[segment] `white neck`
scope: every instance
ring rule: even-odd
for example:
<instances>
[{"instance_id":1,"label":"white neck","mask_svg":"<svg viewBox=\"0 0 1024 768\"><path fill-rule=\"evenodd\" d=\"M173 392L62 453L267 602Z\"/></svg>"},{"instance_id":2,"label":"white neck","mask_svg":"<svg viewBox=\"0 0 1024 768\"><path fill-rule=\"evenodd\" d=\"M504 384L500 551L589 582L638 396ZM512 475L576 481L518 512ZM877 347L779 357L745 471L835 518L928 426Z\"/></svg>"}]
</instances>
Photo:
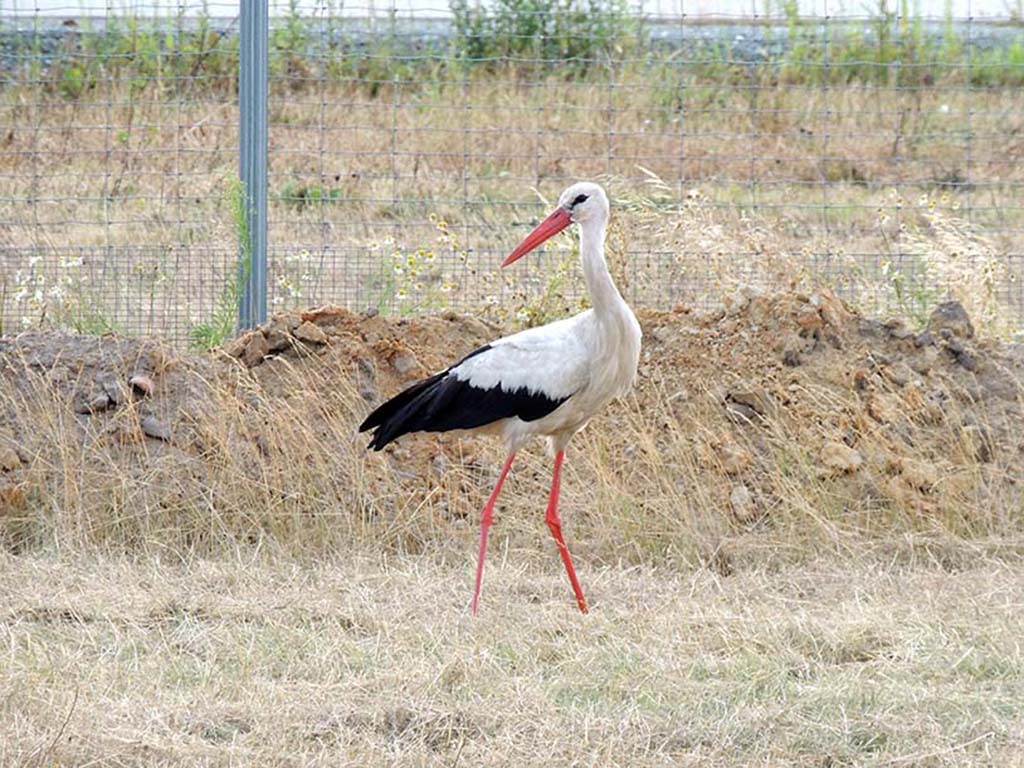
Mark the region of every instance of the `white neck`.
<instances>
[{"instance_id":1,"label":"white neck","mask_svg":"<svg viewBox=\"0 0 1024 768\"><path fill-rule=\"evenodd\" d=\"M589 291L595 313L599 317L607 317L617 315L627 310L624 302L610 275L604 255L605 222L597 219L592 219L580 223L580 248L581 260L585 281Z\"/></svg>"}]
</instances>

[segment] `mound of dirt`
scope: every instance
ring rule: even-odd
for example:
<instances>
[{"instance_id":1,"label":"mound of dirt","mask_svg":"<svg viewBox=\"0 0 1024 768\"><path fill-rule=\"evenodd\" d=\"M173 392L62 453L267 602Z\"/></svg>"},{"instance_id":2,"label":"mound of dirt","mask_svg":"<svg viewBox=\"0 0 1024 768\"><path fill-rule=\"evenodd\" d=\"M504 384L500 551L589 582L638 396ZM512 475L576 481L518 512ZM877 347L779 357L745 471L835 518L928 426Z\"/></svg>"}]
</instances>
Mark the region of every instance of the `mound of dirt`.
<instances>
[{"instance_id":1,"label":"mound of dirt","mask_svg":"<svg viewBox=\"0 0 1024 768\"><path fill-rule=\"evenodd\" d=\"M937 308L927 329L916 333L901 319L881 322L859 316L829 292L766 296L746 289L728 298L723 311L694 317L645 315L646 353L639 398L646 407L667 395L680 403L674 409L681 418L695 391L708 390L709 399L720 407L721 419L705 418L723 472L731 478L752 477L755 485L733 484L730 505L739 517L758 514L778 500L757 487L757 478L777 475L780 441L804 448L799 454L819 478L836 480L846 508L895 502L918 512L936 512L945 493L948 501L969 499L987 504L1020 502L1017 482L1024 459L1024 386L1024 346L977 340L964 309L952 301Z\"/></svg>"},{"instance_id":2,"label":"mound of dirt","mask_svg":"<svg viewBox=\"0 0 1024 768\"><path fill-rule=\"evenodd\" d=\"M924 515L1019 506L1024 448L1024 347L976 339L967 314L955 303L940 307L928 329L916 332L899 320L881 322L860 316L829 292L766 294L744 289L729 297L719 312L640 312L645 346L635 398L609 409L594 425L627 465L648 442L680 468L680 484L700 491L700 499L739 524L755 523L792 500L802 484L818 483L845 510L895 506ZM282 314L211 355L178 353L160 342L32 331L0 341L0 522L30 518L35 507L67 503L50 497L61 489L66 497L69 461L95 465L93 478L116 477L121 488L135 480L154 488L153 462L163 460L183 477L163 475L160 495L132 503L158 503L169 512L211 495L209 489L229 475L256 487L263 496L301 507L329 494L350 502L340 480L329 489L323 474L347 472L345 483L361 483L360 508L394 509L395 479L420 490L444 479L448 466L492 466L494 450L479 440L427 435L401 440L379 457L363 460L356 425L382 399L504 332L500 327L452 313L420 318L385 318L323 308L299 314ZM350 452L337 465L319 465L320 457L344 444ZM288 491L308 465L305 496Z\"/></svg>"}]
</instances>

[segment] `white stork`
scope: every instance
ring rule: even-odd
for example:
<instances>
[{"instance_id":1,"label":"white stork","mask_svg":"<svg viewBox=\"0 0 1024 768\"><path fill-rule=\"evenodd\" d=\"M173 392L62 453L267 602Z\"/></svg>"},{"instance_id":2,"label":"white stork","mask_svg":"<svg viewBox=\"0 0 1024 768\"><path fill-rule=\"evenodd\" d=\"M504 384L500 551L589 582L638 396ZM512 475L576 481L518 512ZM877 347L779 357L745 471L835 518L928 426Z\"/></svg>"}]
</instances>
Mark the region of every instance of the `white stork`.
<instances>
[{"instance_id":1,"label":"white stork","mask_svg":"<svg viewBox=\"0 0 1024 768\"><path fill-rule=\"evenodd\" d=\"M610 207L604 190L597 184L582 181L565 189L554 212L541 222L503 262L506 267L573 223L580 224L580 254L583 273L593 306L580 314L505 337L477 349L450 367L412 385L374 410L360 426L360 431L374 430L369 447L378 451L401 435L420 431L433 432L464 430L501 435L508 455L491 494L482 511L479 550L471 612L477 613L488 535L496 501L517 452L533 436L546 436L555 462L546 520L565 566L581 612L589 610L563 537L557 509L561 468L567 443L607 402L626 393L635 381L640 351L641 331L638 321L612 281L604 256L605 231Z\"/></svg>"}]
</instances>

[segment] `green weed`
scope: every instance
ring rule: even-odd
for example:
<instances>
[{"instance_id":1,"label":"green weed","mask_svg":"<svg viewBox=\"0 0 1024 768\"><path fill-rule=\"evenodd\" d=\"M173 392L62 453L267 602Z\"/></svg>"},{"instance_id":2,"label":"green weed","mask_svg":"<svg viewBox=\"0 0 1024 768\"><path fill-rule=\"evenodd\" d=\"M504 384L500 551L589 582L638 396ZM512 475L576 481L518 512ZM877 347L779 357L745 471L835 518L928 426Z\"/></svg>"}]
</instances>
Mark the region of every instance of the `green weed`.
<instances>
[{"instance_id":1,"label":"green weed","mask_svg":"<svg viewBox=\"0 0 1024 768\"><path fill-rule=\"evenodd\" d=\"M964 83L979 87L1018 87L1024 83L1024 43L1015 39L985 48L970 45L947 4L945 25L941 33L927 33L922 16L900 0L898 9L881 0L867 23L823 23L802 17L794 0L781 1L786 43L767 46L756 61L739 61L727 36L680 47L651 40L650 26L622 0L500 0L485 9L467 0L451 0L452 28L449 39L424 39L400 34L402 19L389 17L369 36L357 23L328 12L323 19L303 16L296 0L291 0L287 14L271 31L269 61L274 87L302 91L316 88L321 81L351 81L373 97L384 97L395 87L406 93L457 85L478 70L482 75L511 67L518 75L545 73L572 80L605 79L610 66L632 77L665 82L658 100L672 109L683 87L782 82L807 85L879 84L918 88ZM50 56L40 49L42 36L17 36L16 65L0 74L0 82L10 86L44 84L44 91L63 100L80 101L110 82L129 83L132 93L230 93L237 81L238 40L232 28L216 29L206 8L193 20L180 16L151 21L112 13L101 31L84 22L79 32L63 36L60 49ZM769 26L765 39L775 41L775 31Z\"/></svg>"},{"instance_id":2,"label":"green weed","mask_svg":"<svg viewBox=\"0 0 1024 768\"><path fill-rule=\"evenodd\" d=\"M210 320L193 325L189 330L189 343L194 349L209 350L222 345L234 335L238 316L238 304L251 270L252 258L252 246L248 223L248 203L245 190L240 179L233 176L227 180L228 201L234 226L237 233L240 251L235 280L225 279L225 286Z\"/></svg>"}]
</instances>

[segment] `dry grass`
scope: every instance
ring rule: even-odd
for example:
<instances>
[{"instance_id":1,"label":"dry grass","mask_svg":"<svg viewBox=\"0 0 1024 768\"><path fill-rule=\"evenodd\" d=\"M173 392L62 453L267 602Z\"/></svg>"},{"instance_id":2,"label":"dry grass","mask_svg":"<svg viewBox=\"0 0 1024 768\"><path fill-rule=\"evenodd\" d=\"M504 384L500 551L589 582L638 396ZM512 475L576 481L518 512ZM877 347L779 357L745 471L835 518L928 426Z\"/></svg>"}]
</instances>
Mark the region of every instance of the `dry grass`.
<instances>
[{"instance_id":1,"label":"dry grass","mask_svg":"<svg viewBox=\"0 0 1024 768\"><path fill-rule=\"evenodd\" d=\"M912 189L985 185L984 210L976 213L982 226L1020 222L1013 187L1021 183L1018 111L1013 90L905 90L854 85L832 89L763 85L752 95L745 86L686 90L687 113L659 104L660 86L641 74L610 89L601 83L518 82L510 72L508 80L492 77L425 87L421 82L371 96L342 84L277 96L272 112L272 242L289 247L367 245L380 227L412 247L433 242L429 211L484 239L465 244L474 248L515 236L492 228L510 226L509 217L533 214L531 186L546 187L545 179L604 178L621 180L616 196L627 198L645 182L637 166L648 168L683 194L694 186L723 206L782 208L775 214L792 220L789 233L822 227L825 204L836 241L873 231L880 195L892 187ZM227 201L222 177L235 171L238 111L219 100L177 101L113 90L74 103L12 88L4 92L0 123L10 128L0 160L0 170L12 181L2 218L11 245L233 245L230 234L218 228L231 216L209 216ZM302 197L310 189L339 192L340 201ZM969 169L961 132L968 112L971 126Z\"/></svg>"},{"instance_id":2,"label":"dry grass","mask_svg":"<svg viewBox=\"0 0 1024 768\"><path fill-rule=\"evenodd\" d=\"M468 346L494 330L476 320L358 321L334 329L329 351L320 357L298 349L248 370L202 358L181 359L156 345L42 335L23 338L23 356L0 394L0 449L15 444L27 458L17 473L0 475L4 546L0 562L0 764L21 766L240 765L915 765L1024 765L1024 663L1019 638L1024 580L1024 529L1018 485L1020 401L1003 400L1004 411L954 397L937 423L872 424L858 417L857 396L823 378L793 395L786 412L758 426L729 425L722 415L719 387L759 382L736 371L770 369L741 344L792 296L722 318L695 334L677 317L645 314L649 351L637 396L613 408L573 443L564 484L563 515L593 613L578 615L541 516L550 466L538 449L524 452L501 499L480 619L467 616L478 507L496 472L501 450L489 442L413 438L387 454L367 456L353 428L363 413L355 329L375 339L378 387L393 390L388 355L411 347L427 367L456 350L441 328ZM157 379L157 395L87 419L74 413L75 398L100 370L122 380L141 363ZM853 429L867 465L854 477L821 474L817 448L841 429ZM896 450L893 434L904 435L907 454L943 467L938 487L914 493L877 453ZM960 427L966 414L993 429L996 456L980 462ZM139 436L138 417L147 411L171 420L176 434L171 446ZM734 477L722 471L724 439L754 454L753 465ZM742 518L729 507L730 489L739 481L751 487L759 512ZM929 385L956 391L956 367L936 364ZM808 360L809 380L839 365ZM720 363L715 354L743 356L739 370ZM844 355L859 357L853 338L844 336Z\"/></svg>"},{"instance_id":3,"label":"dry grass","mask_svg":"<svg viewBox=\"0 0 1024 768\"><path fill-rule=\"evenodd\" d=\"M726 578L708 570L681 573L667 567L586 567L586 582L595 608L588 617L576 614L551 550L542 565L535 552L504 548L499 538L488 574L484 613L474 621L466 611L471 575L468 548L457 556L377 558L354 557L310 563L265 558L244 549L222 560L173 561L2 556L0 633L0 759L6 765L86 766L173 765L587 765L1012 766L1024 764L1021 721L1024 669L1018 632L1024 576L1019 560L962 549L955 565L909 546L898 547L903 559L880 553L774 569L753 567Z\"/></svg>"},{"instance_id":4,"label":"dry grass","mask_svg":"<svg viewBox=\"0 0 1024 768\"><path fill-rule=\"evenodd\" d=\"M281 307L328 303L423 311L451 303L476 308L496 293L485 279L498 255L509 249L538 210L534 188L552 197L567 179L598 178L607 184L621 212L646 204L650 227L622 218L638 281L654 288L634 298L647 306L665 306L681 296L664 285L685 286L685 298L712 302L720 287L701 272L698 252L681 273L661 231L687 225L688 206L698 199L711 225L738 236L715 249L724 266L740 274L761 257L741 236L753 217L773 233L774 249L833 282L852 278L851 297L875 299L859 278L882 279L882 262L895 258L913 261L878 222L883 211L894 228L919 224L913 200L947 189L1004 261L1021 226L1020 115L1013 89L897 88L856 85L822 88L776 83L705 85L626 71L612 89L602 82L522 81L511 71L487 77L385 86L373 96L342 82L278 92L273 107L271 193L272 292ZM10 182L0 205L0 245L37 249L41 260L30 268L13 258L1 267L7 322L40 318L55 286L77 292L92 309L81 325L167 332L180 339L189 325L210 318L232 271L236 251L227 180L236 167L237 113L217 97L174 100L105 83L76 102L9 87L0 102L0 124L10 127L0 153L0 173ZM456 292L442 296L420 289L417 302L395 301L398 288L384 269L395 252L403 257L421 250L436 252L440 282L457 284ZM1010 282L1021 269L1014 261L1000 287L1018 318L1020 294ZM68 282L61 264L80 256L86 261ZM669 183L653 198L648 173ZM889 193L894 188L912 203L899 205ZM437 221L447 221L449 237L438 234Z\"/></svg>"},{"instance_id":5,"label":"dry grass","mask_svg":"<svg viewBox=\"0 0 1024 768\"><path fill-rule=\"evenodd\" d=\"M841 315L825 332L838 334L834 344L799 338L794 318L809 307L806 297L786 294L756 298L718 321L644 313L647 338L638 391L573 441L563 501L586 558L608 563L675 562L687 567L745 559L748 547L776 546L781 559L858 549L865 541L905 534L980 538L1021 534L1019 468L1024 400L1017 361L991 345L972 351L984 371L975 378L942 350L908 351L896 340L875 343L861 338L856 318ZM353 545L404 554L428 551L450 536L451 526L475 521L480 502L501 464L501 447L486 439L418 438L369 457L356 427L367 410L360 370L375 371L375 398L391 394L404 383L389 361L397 354L413 354L420 376L499 334L499 329L472 319L370 320L327 314L318 316L332 339L321 357L301 346L250 371L230 361L176 355L157 345L28 334L10 347L0 402L0 446L17 449L25 462L14 481L24 504L12 504L0 527L8 545L19 550L43 544L70 551L94 548L208 554L251 544L298 557L348 551ZM509 535L520 546L538 546L545 534L530 522L547 489L550 466L539 445L522 454L503 500ZM102 377L124 382L140 366L160 381L157 398L137 400L90 418L77 413ZM857 473L822 469L821 447L828 442L854 445L866 463ZM746 392L764 404L754 424L724 408L729 392ZM139 423L149 413L168 422L174 438L170 445L143 437ZM805 363L796 369L779 364L782 345L799 345ZM729 497L741 483L754 495L749 509L736 511ZM899 364L912 376L905 384L892 384L890 369ZM928 358L931 366L919 379L907 367Z\"/></svg>"}]
</instances>

